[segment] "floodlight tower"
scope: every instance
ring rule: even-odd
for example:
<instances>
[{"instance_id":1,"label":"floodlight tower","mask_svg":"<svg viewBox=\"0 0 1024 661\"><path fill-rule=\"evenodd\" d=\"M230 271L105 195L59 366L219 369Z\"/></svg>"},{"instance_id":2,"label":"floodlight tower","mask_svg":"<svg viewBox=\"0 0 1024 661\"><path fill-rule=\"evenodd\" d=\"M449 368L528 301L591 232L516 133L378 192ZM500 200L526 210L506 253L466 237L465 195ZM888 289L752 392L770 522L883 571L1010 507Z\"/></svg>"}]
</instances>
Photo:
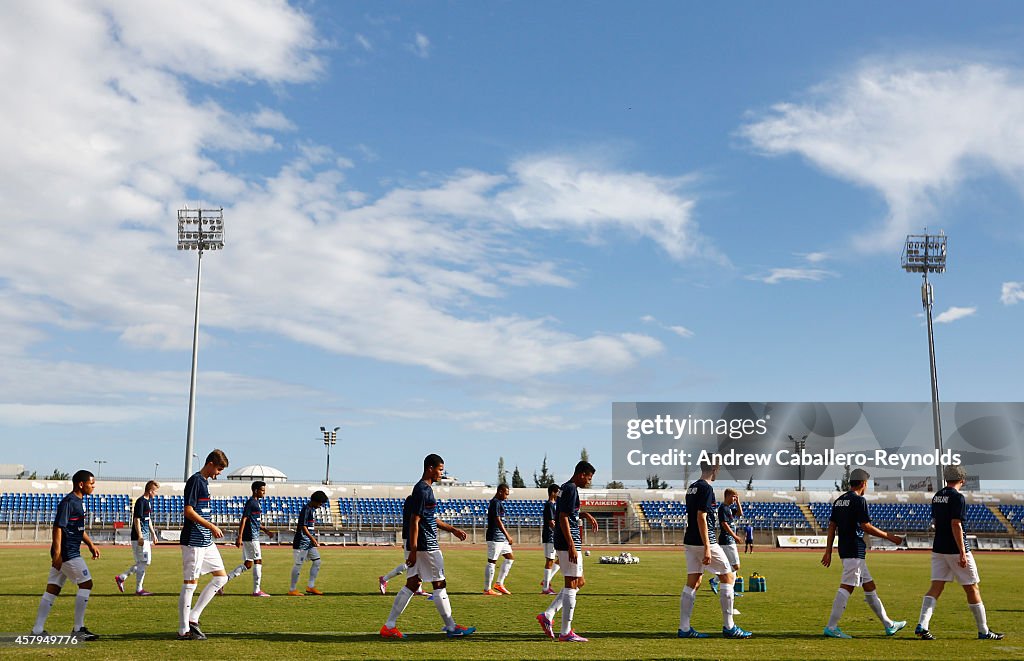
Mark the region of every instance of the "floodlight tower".
<instances>
[{"instance_id":1,"label":"floodlight tower","mask_svg":"<svg viewBox=\"0 0 1024 661\"><path fill-rule=\"evenodd\" d=\"M942 455L942 438L932 316L934 297L932 287L928 280L928 273L942 273L946 270L947 238L941 229L937 235L924 234L920 235L908 235L906 241L902 257L902 268L909 273L922 273L923 281L921 290L922 302L926 315L931 387L933 427L935 448ZM944 484L942 477L942 466L936 462L936 490Z\"/></svg>"},{"instance_id":2,"label":"floodlight tower","mask_svg":"<svg viewBox=\"0 0 1024 661\"><path fill-rule=\"evenodd\" d=\"M178 211L178 237L177 250L198 250L198 259L190 388L189 398L188 421L184 474L186 482L193 472L194 440L194 424L199 326L201 271L203 251L223 249L224 237L223 209L190 209L186 207Z\"/></svg>"},{"instance_id":3,"label":"floodlight tower","mask_svg":"<svg viewBox=\"0 0 1024 661\"><path fill-rule=\"evenodd\" d=\"M795 444L795 450L800 459L798 465L798 485L797 490L802 492L803 463L803 452L806 447L806 439L808 438L808 434L801 436L787 435L790 441Z\"/></svg>"},{"instance_id":4,"label":"floodlight tower","mask_svg":"<svg viewBox=\"0 0 1024 661\"><path fill-rule=\"evenodd\" d=\"M329 472L330 466L330 447L337 444L337 433L340 429L340 427L336 427L332 430L328 430L323 426L320 427L323 434L323 441L327 451L327 455L326 474L324 482L325 486L330 484Z\"/></svg>"}]
</instances>

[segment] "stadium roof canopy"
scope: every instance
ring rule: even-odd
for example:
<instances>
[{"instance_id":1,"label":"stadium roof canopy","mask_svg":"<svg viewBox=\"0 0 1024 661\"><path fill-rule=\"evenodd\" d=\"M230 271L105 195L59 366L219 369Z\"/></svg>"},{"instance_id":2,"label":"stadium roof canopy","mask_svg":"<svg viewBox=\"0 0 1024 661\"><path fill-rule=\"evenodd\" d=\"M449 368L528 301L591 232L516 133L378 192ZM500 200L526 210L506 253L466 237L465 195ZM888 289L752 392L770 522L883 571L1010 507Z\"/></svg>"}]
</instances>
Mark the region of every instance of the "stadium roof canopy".
<instances>
[{"instance_id":1,"label":"stadium roof canopy","mask_svg":"<svg viewBox=\"0 0 1024 661\"><path fill-rule=\"evenodd\" d=\"M287 476L279 470L270 466L256 464L242 467L228 475L227 479L231 480L248 481L262 480L266 482L287 482Z\"/></svg>"}]
</instances>

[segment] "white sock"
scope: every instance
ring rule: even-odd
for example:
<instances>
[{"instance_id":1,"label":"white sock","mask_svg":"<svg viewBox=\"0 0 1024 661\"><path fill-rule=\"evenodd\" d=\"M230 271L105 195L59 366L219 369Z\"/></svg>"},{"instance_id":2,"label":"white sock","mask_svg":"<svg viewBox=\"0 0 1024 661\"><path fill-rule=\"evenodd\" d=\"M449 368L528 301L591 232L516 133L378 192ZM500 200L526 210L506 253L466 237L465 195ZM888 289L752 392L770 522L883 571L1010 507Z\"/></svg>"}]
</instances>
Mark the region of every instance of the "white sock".
<instances>
[{"instance_id":1,"label":"white sock","mask_svg":"<svg viewBox=\"0 0 1024 661\"><path fill-rule=\"evenodd\" d=\"M179 634L183 634L188 633L189 629L188 625L191 609L191 604L194 593L198 586L194 583L183 583L181 591L179 595Z\"/></svg>"},{"instance_id":2,"label":"white sock","mask_svg":"<svg viewBox=\"0 0 1024 661\"><path fill-rule=\"evenodd\" d=\"M893 626L893 621L889 618L881 601L877 594L877 591L865 591L864 595L865 601L883 624L884 626L889 627Z\"/></svg>"},{"instance_id":3,"label":"white sock","mask_svg":"<svg viewBox=\"0 0 1024 661\"><path fill-rule=\"evenodd\" d=\"M543 572L543 576L542 589L546 590L550 588L550 581L553 576L554 572L553 568L545 568Z\"/></svg>"},{"instance_id":4,"label":"white sock","mask_svg":"<svg viewBox=\"0 0 1024 661\"><path fill-rule=\"evenodd\" d=\"M143 590L143 584L148 564L149 563L141 563L137 565L136 574L136 592L139 592Z\"/></svg>"},{"instance_id":5,"label":"white sock","mask_svg":"<svg viewBox=\"0 0 1024 661\"><path fill-rule=\"evenodd\" d=\"M134 564L129 568L125 572L118 575L118 576L122 581L127 579L128 576L136 572L138 567L138 564Z\"/></svg>"},{"instance_id":6,"label":"white sock","mask_svg":"<svg viewBox=\"0 0 1024 661\"><path fill-rule=\"evenodd\" d=\"M484 590L490 590L492 586L493 581L495 572L495 564L488 561L485 567L485 579Z\"/></svg>"},{"instance_id":7,"label":"white sock","mask_svg":"<svg viewBox=\"0 0 1024 661\"><path fill-rule=\"evenodd\" d=\"M554 617L558 610L562 608L564 600L564 596L565 588L563 588L556 596L544 613L549 621L553 621Z\"/></svg>"},{"instance_id":8,"label":"white sock","mask_svg":"<svg viewBox=\"0 0 1024 661\"><path fill-rule=\"evenodd\" d=\"M35 635L40 635L44 629L46 621L57 595L47 592L43 592L37 612L37 617L32 632Z\"/></svg>"},{"instance_id":9,"label":"white sock","mask_svg":"<svg viewBox=\"0 0 1024 661\"><path fill-rule=\"evenodd\" d=\"M227 577L229 581L239 576L245 572L247 568L244 562L238 566L228 573Z\"/></svg>"},{"instance_id":10,"label":"white sock","mask_svg":"<svg viewBox=\"0 0 1024 661\"><path fill-rule=\"evenodd\" d=\"M976 623L978 630L978 632L983 634L988 633L987 617L985 607L982 601L976 604L968 604Z\"/></svg>"},{"instance_id":11,"label":"white sock","mask_svg":"<svg viewBox=\"0 0 1024 661\"><path fill-rule=\"evenodd\" d=\"M568 635L572 630L572 621L576 604L576 597L579 589L568 588L564 588L564 595L562 613L562 635Z\"/></svg>"},{"instance_id":12,"label":"white sock","mask_svg":"<svg viewBox=\"0 0 1024 661\"><path fill-rule=\"evenodd\" d=\"M456 626L455 620L452 616L452 612L450 603L446 588L439 588L432 591L434 604L445 625L446 630L453 631Z\"/></svg>"},{"instance_id":13,"label":"white sock","mask_svg":"<svg viewBox=\"0 0 1024 661\"><path fill-rule=\"evenodd\" d=\"M733 584L727 584L723 582L720 584L719 593L720 604L723 616L723 626L727 629L732 629L735 625L732 612L734 604L734 588Z\"/></svg>"},{"instance_id":14,"label":"white sock","mask_svg":"<svg viewBox=\"0 0 1024 661\"><path fill-rule=\"evenodd\" d=\"M205 608L216 595L217 591L221 589L227 582L227 576L213 576L210 581L203 589L195 605L191 611L191 621L198 623Z\"/></svg>"},{"instance_id":15,"label":"white sock","mask_svg":"<svg viewBox=\"0 0 1024 661\"><path fill-rule=\"evenodd\" d=\"M497 583L503 586L513 564L514 560L510 559L505 559L498 573Z\"/></svg>"},{"instance_id":16,"label":"white sock","mask_svg":"<svg viewBox=\"0 0 1024 661\"><path fill-rule=\"evenodd\" d=\"M253 592L257 593L261 591L262 569L262 563L255 563L253 569Z\"/></svg>"},{"instance_id":17,"label":"white sock","mask_svg":"<svg viewBox=\"0 0 1024 661\"><path fill-rule=\"evenodd\" d=\"M918 624L920 628L927 630L937 602L936 598L926 595L923 599Z\"/></svg>"},{"instance_id":18,"label":"white sock","mask_svg":"<svg viewBox=\"0 0 1024 661\"><path fill-rule=\"evenodd\" d=\"M385 582L390 580L396 576L400 575L407 570L407 565L403 563L398 565L392 570L383 576Z\"/></svg>"},{"instance_id":19,"label":"white sock","mask_svg":"<svg viewBox=\"0 0 1024 661\"><path fill-rule=\"evenodd\" d=\"M296 590L302 565L302 563L297 563L292 566L291 574L290 591L294 591Z\"/></svg>"},{"instance_id":20,"label":"white sock","mask_svg":"<svg viewBox=\"0 0 1024 661\"><path fill-rule=\"evenodd\" d=\"M309 579L306 587L310 589L315 587L315 583L320 569L321 563L321 559L313 560L311 567L309 575Z\"/></svg>"},{"instance_id":21,"label":"white sock","mask_svg":"<svg viewBox=\"0 0 1024 661\"><path fill-rule=\"evenodd\" d=\"M413 592L407 586L403 586L401 590L397 593L390 613L385 625L388 629L396 628L398 618L404 611L413 597Z\"/></svg>"},{"instance_id":22,"label":"white sock","mask_svg":"<svg viewBox=\"0 0 1024 661\"><path fill-rule=\"evenodd\" d=\"M844 588L839 588L833 602L832 608L827 626L830 628L836 628L849 600L850 594Z\"/></svg>"},{"instance_id":23,"label":"white sock","mask_svg":"<svg viewBox=\"0 0 1024 661\"><path fill-rule=\"evenodd\" d=\"M79 588L76 594L74 612L74 623L73 630L78 630L84 627L84 622L85 612L91 591L90 589Z\"/></svg>"},{"instance_id":24,"label":"white sock","mask_svg":"<svg viewBox=\"0 0 1024 661\"><path fill-rule=\"evenodd\" d=\"M680 620L679 629L683 631L687 631L691 629L690 620L695 602L695 589L688 586L684 586L680 599Z\"/></svg>"}]
</instances>

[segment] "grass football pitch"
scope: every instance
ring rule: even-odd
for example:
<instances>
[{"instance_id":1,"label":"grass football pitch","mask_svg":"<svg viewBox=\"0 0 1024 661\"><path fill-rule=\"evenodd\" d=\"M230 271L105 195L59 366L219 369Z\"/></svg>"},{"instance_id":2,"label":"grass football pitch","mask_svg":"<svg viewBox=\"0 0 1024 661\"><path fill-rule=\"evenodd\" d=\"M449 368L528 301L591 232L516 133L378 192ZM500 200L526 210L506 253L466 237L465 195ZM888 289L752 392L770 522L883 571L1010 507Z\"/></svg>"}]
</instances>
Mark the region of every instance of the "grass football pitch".
<instances>
[{"instance_id":1,"label":"grass football pitch","mask_svg":"<svg viewBox=\"0 0 1024 661\"><path fill-rule=\"evenodd\" d=\"M215 598L201 618L209 641L175 641L181 562L176 545L157 547L144 585L157 596L140 598L117 592L112 576L131 565L131 551L125 547L101 547L102 558L88 561L95 582L85 622L102 640L86 644L88 658L173 658L492 659L775 659L1024 659L1024 554L979 554L981 586L991 628L1006 634L1004 641L979 641L961 587L949 583L930 624L936 641L919 641L912 633L929 580L929 554L916 552L874 552L867 558L889 616L909 621L908 627L889 639L857 590L851 598L840 625L854 640L824 639L821 634L839 581L840 567L822 568L818 551L762 552L742 556L744 577L755 571L767 577L767 593L747 593L736 601L738 625L755 632L751 640L722 640L719 600L703 583L694 610L693 627L714 635L708 640L676 639L684 560L681 549L634 549L639 565L600 565L597 557L622 551L594 549L585 566L587 584L579 593L573 628L591 640L583 645L546 640L534 618L551 600L538 592L542 561L540 550L519 550L507 584L513 596L482 596L484 549L454 545L445 549L448 588L457 622L479 628L471 638L449 641L440 632L441 623L433 603L417 596L399 621L399 628L410 636L406 641L384 641L377 634L405 577L393 579L387 596L379 595L376 578L402 561L398 549L325 548L318 585L325 597L286 597L292 560L290 548L264 547L264 589L276 596L269 599L252 598L251 572L228 584L225 595ZM46 548L0 548L0 629L7 632L29 632L49 568ZM51 612L46 628L52 633L70 632L75 589L67 585ZM80 656L80 649L0 647L0 656ZM221 547L227 569L236 565L241 553L232 547ZM305 586L307 563L299 586ZM125 590L135 589L132 576Z\"/></svg>"}]
</instances>

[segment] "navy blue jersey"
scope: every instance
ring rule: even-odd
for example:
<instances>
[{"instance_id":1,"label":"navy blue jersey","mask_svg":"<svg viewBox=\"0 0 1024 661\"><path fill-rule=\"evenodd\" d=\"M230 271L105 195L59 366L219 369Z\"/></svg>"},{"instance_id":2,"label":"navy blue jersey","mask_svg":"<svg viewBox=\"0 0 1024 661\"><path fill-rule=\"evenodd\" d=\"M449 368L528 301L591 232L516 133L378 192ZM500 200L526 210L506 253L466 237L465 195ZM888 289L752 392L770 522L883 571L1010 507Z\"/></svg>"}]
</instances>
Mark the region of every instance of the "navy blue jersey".
<instances>
[{"instance_id":1,"label":"navy blue jersey","mask_svg":"<svg viewBox=\"0 0 1024 661\"><path fill-rule=\"evenodd\" d=\"M431 486L423 479L416 483L407 501L408 507L408 517L419 515L417 542L417 551L435 551L439 549L436 500ZM406 550L411 550L409 544L407 539Z\"/></svg>"},{"instance_id":2,"label":"navy blue jersey","mask_svg":"<svg viewBox=\"0 0 1024 661\"><path fill-rule=\"evenodd\" d=\"M53 527L61 529L61 538L60 553L62 561L70 560L81 556L80 549L83 540L86 513L84 506L83 499L72 492L66 495L58 505Z\"/></svg>"},{"instance_id":3,"label":"navy blue jersey","mask_svg":"<svg viewBox=\"0 0 1024 661\"><path fill-rule=\"evenodd\" d=\"M561 523L561 514L567 515L571 539L577 551L582 549L582 543L580 527L580 501L578 489L575 483L569 481L561 486L561 492L556 502L555 526L553 538L553 543L556 550L569 551L569 540L565 538Z\"/></svg>"},{"instance_id":4,"label":"navy blue jersey","mask_svg":"<svg viewBox=\"0 0 1024 661\"><path fill-rule=\"evenodd\" d=\"M556 509L556 502L550 500L545 502L543 509L542 543L553 543L554 535L554 530L552 523L557 526Z\"/></svg>"},{"instance_id":5,"label":"navy blue jersey","mask_svg":"<svg viewBox=\"0 0 1024 661\"><path fill-rule=\"evenodd\" d=\"M151 521L152 508L150 500L145 496L141 496L135 501L133 511L133 518L139 519L142 539L148 541L152 541ZM137 532L133 522L131 529L131 540L136 541L139 539L139 533Z\"/></svg>"},{"instance_id":6,"label":"navy blue jersey","mask_svg":"<svg viewBox=\"0 0 1024 661\"><path fill-rule=\"evenodd\" d=\"M720 529L719 544L724 545L728 545L735 544L735 539L726 529L726 523L731 529L734 518L734 506L722 503L718 508L718 517Z\"/></svg>"},{"instance_id":7,"label":"navy blue jersey","mask_svg":"<svg viewBox=\"0 0 1024 661\"><path fill-rule=\"evenodd\" d=\"M402 531L403 548L407 545L403 542L409 538L409 515L411 495L407 496L403 504Z\"/></svg>"},{"instance_id":8,"label":"navy blue jersey","mask_svg":"<svg viewBox=\"0 0 1024 661\"><path fill-rule=\"evenodd\" d=\"M754 531L753 526L749 523L744 526L745 536L745 541L753 543L754 536L753 538Z\"/></svg>"},{"instance_id":9,"label":"navy blue jersey","mask_svg":"<svg viewBox=\"0 0 1024 661\"><path fill-rule=\"evenodd\" d=\"M492 542L506 542L507 538L498 525L498 520L504 517L505 511L504 506L504 502L495 497L490 502L488 506L487 517L487 525L485 535L485 541Z\"/></svg>"},{"instance_id":10,"label":"navy blue jersey","mask_svg":"<svg viewBox=\"0 0 1024 661\"><path fill-rule=\"evenodd\" d=\"M316 509L310 503L306 503L300 511L295 533L293 539L293 549L306 550L313 546L311 537L307 535L303 527L309 530L311 534L315 533L316 520L315 513Z\"/></svg>"},{"instance_id":11,"label":"navy blue jersey","mask_svg":"<svg viewBox=\"0 0 1024 661\"><path fill-rule=\"evenodd\" d=\"M249 541L258 540L260 531L262 510L259 498L252 496L246 503L244 507L242 516L247 519L246 525L242 532L242 541Z\"/></svg>"},{"instance_id":12,"label":"navy blue jersey","mask_svg":"<svg viewBox=\"0 0 1024 661\"><path fill-rule=\"evenodd\" d=\"M211 516L210 494L207 479L199 472L195 472L186 483L183 498L183 506L190 506L203 518L209 521ZM213 538L211 530L185 518L180 538L180 544L195 547L206 547L213 545Z\"/></svg>"},{"instance_id":13,"label":"navy blue jersey","mask_svg":"<svg viewBox=\"0 0 1024 661\"><path fill-rule=\"evenodd\" d=\"M706 512L707 527L709 543L713 544L717 543L717 514L718 506L713 488L707 481L700 479L689 485L685 499L687 519L687 527L684 534L684 545L704 546L698 525L698 517L700 512Z\"/></svg>"},{"instance_id":14,"label":"navy blue jersey","mask_svg":"<svg viewBox=\"0 0 1024 661\"><path fill-rule=\"evenodd\" d=\"M932 517L934 519L935 531L932 550L936 553L947 554L959 554L959 548L953 535L952 520L960 520L962 524L966 517L967 508L965 498L957 489L947 486L936 493L933 497L931 505ZM962 535L965 550L969 552L971 548L964 528Z\"/></svg>"},{"instance_id":15,"label":"navy blue jersey","mask_svg":"<svg viewBox=\"0 0 1024 661\"><path fill-rule=\"evenodd\" d=\"M850 490L834 501L830 518L830 522L835 522L839 541L838 546L840 558L865 558L867 546L864 537L864 531L861 525L870 521L866 499Z\"/></svg>"}]
</instances>

